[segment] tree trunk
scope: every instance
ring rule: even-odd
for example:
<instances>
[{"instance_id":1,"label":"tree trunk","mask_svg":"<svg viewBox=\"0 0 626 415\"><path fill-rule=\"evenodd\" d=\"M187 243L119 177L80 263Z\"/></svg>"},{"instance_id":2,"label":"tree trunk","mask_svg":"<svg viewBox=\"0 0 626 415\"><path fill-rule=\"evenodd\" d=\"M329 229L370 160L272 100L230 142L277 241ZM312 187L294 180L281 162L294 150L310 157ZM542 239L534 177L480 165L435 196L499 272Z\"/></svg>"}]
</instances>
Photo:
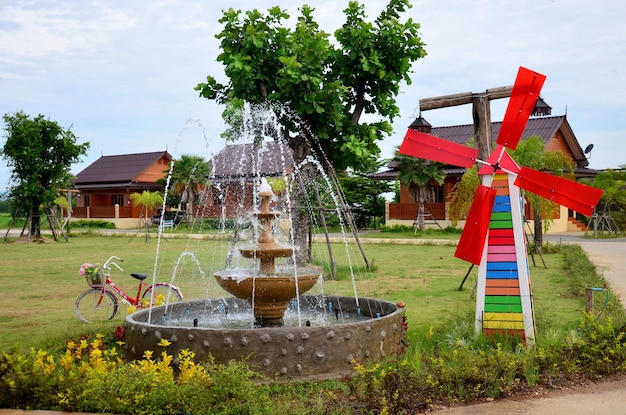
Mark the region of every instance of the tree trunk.
<instances>
[{"instance_id":1,"label":"tree trunk","mask_svg":"<svg viewBox=\"0 0 626 415\"><path fill-rule=\"evenodd\" d=\"M418 206L418 228L420 232L425 230L425 226L424 209L424 203L420 202Z\"/></svg>"},{"instance_id":2,"label":"tree trunk","mask_svg":"<svg viewBox=\"0 0 626 415\"><path fill-rule=\"evenodd\" d=\"M542 252L540 250L543 243L543 222L541 217L537 209L533 208L534 222L534 236L536 245L538 252Z\"/></svg>"},{"instance_id":3,"label":"tree trunk","mask_svg":"<svg viewBox=\"0 0 626 415\"><path fill-rule=\"evenodd\" d=\"M295 254L296 265L301 266L305 265L308 259L307 250L307 230L309 222L306 207L302 202L309 197L307 185L311 180L315 180L315 174L310 167L301 166L301 171L293 177L296 182L294 184L294 195L291 208L293 240L294 245L296 249ZM289 139L289 147L293 150L294 164L300 165L310 153L310 149L304 137L298 136Z\"/></svg>"},{"instance_id":4,"label":"tree trunk","mask_svg":"<svg viewBox=\"0 0 626 415\"><path fill-rule=\"evenodd\" d=\"M32 211L30 214L30 230L29 232L31 236L32 237L36 239L41 239L40 215L39 211Z\"/></svg>"}]
</instances>

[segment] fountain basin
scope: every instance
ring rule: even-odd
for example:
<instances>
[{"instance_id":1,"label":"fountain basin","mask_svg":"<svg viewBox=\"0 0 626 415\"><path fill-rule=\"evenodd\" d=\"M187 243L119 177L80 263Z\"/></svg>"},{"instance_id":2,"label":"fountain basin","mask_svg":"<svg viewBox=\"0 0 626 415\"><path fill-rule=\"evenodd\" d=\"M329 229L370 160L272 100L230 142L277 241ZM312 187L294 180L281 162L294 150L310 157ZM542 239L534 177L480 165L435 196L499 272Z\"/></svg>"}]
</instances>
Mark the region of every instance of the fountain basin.
<instances>
[{"instance_id":1,"label":"fountain basin","mask_svg":"<svg viewBox=\"0 0 626 415\"><path fill-rule=\"evenodd\" d=\"M196 361L206 361L211 355L217 363L225 364L232 360L245 360L251 369L271 379L300 380L338 377L352 373L354 362L377 362L395 357L404 333L402 319L404 314L403 309L392 303L378 299L358 298L360 314L354 297L301 296L298 300L302 314L306 316L324 316L337 320L331 325L316 325L314 319L311 325L258 328L253 328L251 308L246 300L233 297L222 299L201 299L152 308L151 321L147 321L150 309L141 310L126 317L124 325L126 329L125 360L141 359L147 350L155 351L163 349L158 344L163 338L172 343L166 349L169 354L175 355L180 351L186 349L194 352ZM221 315L220 328L193 326L193 320L202 316ZM229 322L243 319L248 321L249 328L229 328ZM343 320L344 316L359 317L354 319Z\"/></svg>"},{"instance_id":2,"label":"fountain basin","mask_svg":"<svg viewBox=\"0 0 626 415\"><path fill-rule=\"evenodd\" d=\"M297 272L297 277L290 275L263 275L251 276L232 273L227 270L215 273L216 280L221 287L234 296L246 300L253 305L253 312L258 326L265 327L283 325L283 316L291 301L311 289L317 282L321 275L320 271L313 269L302 269Z\"/></svg>"}]
</instances>

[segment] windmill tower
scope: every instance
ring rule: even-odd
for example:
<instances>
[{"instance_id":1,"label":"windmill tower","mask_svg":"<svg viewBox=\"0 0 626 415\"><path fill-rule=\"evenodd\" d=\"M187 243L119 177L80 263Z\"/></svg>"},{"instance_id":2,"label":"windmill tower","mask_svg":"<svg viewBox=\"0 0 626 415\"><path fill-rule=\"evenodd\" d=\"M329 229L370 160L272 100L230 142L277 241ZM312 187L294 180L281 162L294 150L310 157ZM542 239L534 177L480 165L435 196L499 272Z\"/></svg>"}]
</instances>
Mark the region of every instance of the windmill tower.
<instances>
[{"instance_id":1,"label":"windmill tower","mask_svg":"<svg viewBox=\"0 0 626 415\"><path fill-rule=\"evenodd\" d=\"M458 144L415 130L409 129L400 148L400 153L466 168L472 167L475 162L483 166L479 170L482 184L478 188L456 251L455 256L479 266L478 273L475 321L476 332L490 334L498 333L516 336L531 347L535 342L535 325L526 244L523 229L523 199L520 194L520 189L526 190L585 215L591 216L602 194L601 190L526 167L519 167L504 149L515 149L522 135L546 77L520 66L497 140L498 146L486 161L478 159L478 150Z\"/></svg>"}]
</instances>

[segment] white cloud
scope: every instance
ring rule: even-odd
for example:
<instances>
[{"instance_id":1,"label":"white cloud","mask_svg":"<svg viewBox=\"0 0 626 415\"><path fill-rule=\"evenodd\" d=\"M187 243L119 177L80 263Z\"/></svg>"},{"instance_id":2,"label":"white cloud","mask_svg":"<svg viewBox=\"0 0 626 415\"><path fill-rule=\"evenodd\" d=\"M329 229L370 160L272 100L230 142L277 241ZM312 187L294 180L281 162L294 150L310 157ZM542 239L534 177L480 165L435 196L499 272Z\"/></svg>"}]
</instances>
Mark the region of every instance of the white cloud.
<instances>
[{"instance_id":1,"label":"white cloud","mask_svg":"<svg viewBox=\"0 0 626 415\"><path fill-rule=\"evenodd\" d=\"M99 47L107 43L107 36L110 32L126 30L135 24L136 20L120 11L95 5L90 7L85 7L88 3L78 2L66 3L58 3L52 8L49 3L44 6L40 4L33 4L28 7L19 7L22 3L15 2L0 9L0 14L8 26L14 30L0 30L0 52L4 56L11 56L15 58L33 58L52 57L66 54L73 55L87 51L97 51Z\"/></svg>"},{"instance_id":2,"label":"white cloud","mask_svg":"<svg viewBox=\"0 0 626 415\"><path fill-rule=\"evenodd\" d=\"M277 4L295 17L301 4L286 0L232 1L226 3L201 0L135 0L129 3L110 0L76 1L28 1L6 0L0 4L0 108L2 114L22 109L30 115L43 114L65 126L71 125L81 140L92 142L88 160L75 168L76 172L103 154L169 149L172 153L210 154L221 147L222 107L198 97L193 87L209 74L223 80L223 71L216 58L220 51L215 34L223 29L218 22L224 8L247 10L253 7L263 11ZM416 0L406 15L420 23L428 55L414 64L413 85L402 87L398 102L402 114L394 124L395 134L381 143L384 157L389 157L403 136L421 98L469 91L476 92L513 83L518 66L525 66L548 75L542 94L558 115L566 112L581 145L595 143L590 167L604 168L626 163L626 144L622 121L626 115L626 52L622 37L626 2L611 0L593 4L583 0L519 1L509 2L450 0ZM321 29L331 33L341 26L348 1L309 0ZM434 126L472 123L471 107L465 106L432 111L423 114ZM366 14L374 20L388 1L364 1ZM500 119L506 106L506 100L492 101L492 119ZM0 161L0 189L4 188L8 179L7 167Z\"/></svg>"}]
</instances>

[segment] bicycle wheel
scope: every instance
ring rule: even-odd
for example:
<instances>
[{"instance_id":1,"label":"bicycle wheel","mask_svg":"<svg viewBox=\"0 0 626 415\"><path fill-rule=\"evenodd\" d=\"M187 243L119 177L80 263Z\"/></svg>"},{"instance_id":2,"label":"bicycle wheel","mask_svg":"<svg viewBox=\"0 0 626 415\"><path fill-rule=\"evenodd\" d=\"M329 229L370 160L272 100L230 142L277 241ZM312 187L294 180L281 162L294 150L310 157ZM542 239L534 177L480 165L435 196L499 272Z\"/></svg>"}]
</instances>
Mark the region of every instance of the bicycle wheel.
<instances>
[{"instance_id":1,"label":"bicycle wheel","mask_svg":"<svg viewBox=\"0 0 626 415\"><path fill-rule=\"evenodd\" d=\"M173 286L168 283L157 283L147 288L143 295L144 304L147 306L151 304L155 306L175 303L182 301L183 297L180 291L177 287Z\"/></svg>"},{"instance_id":2,"label":"bicycle wheel","mask_svg":"<svg viewBox=\"0 0 626 415\"><path fill-rule=\"evenodd\" d=\"M107 290L103 290L100 288L92 288L82 293L77 299L75 305L75 310L76 314L80 320L87 323L107 320L111 320L116 314L118 307L118 303L117 299L112 293Z\"/></svg>"}]
</instances>

